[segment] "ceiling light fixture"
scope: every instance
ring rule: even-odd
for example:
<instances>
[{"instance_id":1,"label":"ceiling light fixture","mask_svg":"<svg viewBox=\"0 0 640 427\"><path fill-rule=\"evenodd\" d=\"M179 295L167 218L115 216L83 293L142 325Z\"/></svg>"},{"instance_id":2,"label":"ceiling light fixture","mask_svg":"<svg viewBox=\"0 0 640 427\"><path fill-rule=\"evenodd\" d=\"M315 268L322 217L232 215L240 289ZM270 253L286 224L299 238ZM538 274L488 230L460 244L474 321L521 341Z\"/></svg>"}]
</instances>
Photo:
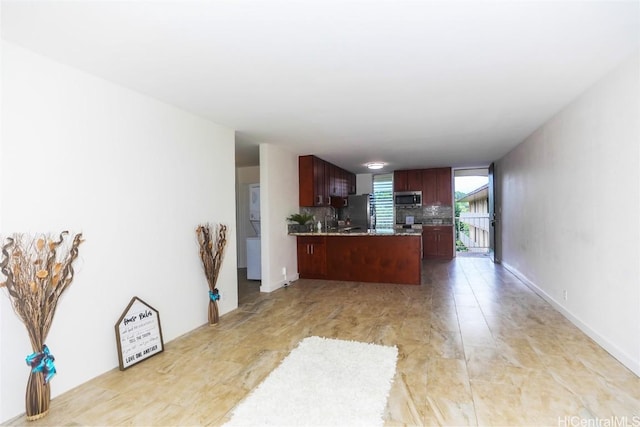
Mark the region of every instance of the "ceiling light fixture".
<instances>
[{"instance_id":1,"label":"ceiling light fixture","mask_svg":"<svg viewBox=\"0 0 640 427\"><path fill-rule=\"evenodd\" d=\"M381 169L385 166L385 164L381 162L369 162L371 163L367 163L366 165L368 169L376 170Z\"/></svg>"}]
</instances>

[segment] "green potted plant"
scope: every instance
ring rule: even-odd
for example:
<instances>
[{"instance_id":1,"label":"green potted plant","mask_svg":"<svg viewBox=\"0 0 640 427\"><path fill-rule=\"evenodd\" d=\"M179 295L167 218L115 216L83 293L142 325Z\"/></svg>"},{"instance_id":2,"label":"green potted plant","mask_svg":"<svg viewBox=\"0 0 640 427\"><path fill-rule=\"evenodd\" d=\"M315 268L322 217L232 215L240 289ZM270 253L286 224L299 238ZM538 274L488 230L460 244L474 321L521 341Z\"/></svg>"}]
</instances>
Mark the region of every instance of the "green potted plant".
<instances>
[{"instance_id":1,"label":"green potted plant","mask_svg":"<svg viewBox=\"0 0 640 427\"><path fill-rule=\"evenodd\" d=\"M295 223L289 225L289 232L306 232L310 231L310 227L308 224L314 220L314 216L310 214L306 213L295 213L286 218L287 221Z\"/></svg>"}]
</instances>

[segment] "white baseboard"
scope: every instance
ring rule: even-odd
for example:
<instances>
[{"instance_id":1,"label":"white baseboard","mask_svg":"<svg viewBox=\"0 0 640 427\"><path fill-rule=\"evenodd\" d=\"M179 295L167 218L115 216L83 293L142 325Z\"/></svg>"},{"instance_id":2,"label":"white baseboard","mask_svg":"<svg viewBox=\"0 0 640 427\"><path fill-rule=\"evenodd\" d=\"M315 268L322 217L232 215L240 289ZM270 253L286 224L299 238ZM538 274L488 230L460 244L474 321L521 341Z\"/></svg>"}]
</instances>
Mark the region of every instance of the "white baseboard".
<instances>
[{"instance_id":1,"label":"white baseboard","mask_svg":"<svg viewBox=\"0 0 640 427\"><path fill-rule=\"evenodd\" d=\"M500 264L515 276L534 292L551 305L572 323L620 362L629 369L636 375L640 377L640 360L636 360L607 339L595 331L561 304L534 283L530 281L527 277L515 268L504 261Z\"/></svg>"},{"instance_id":2,"label":"white baseboard","mask_svg":"<svg viewBox=\"0 0 640 427\"><path fill-rule=\"evenodd\" d=\"M261 284L260 291L260 292L264 292L269 293L281 288L289 285L293 282L297 281L299 278L299 273L294 274L296 275L289 276L285 279L275 282L275 286L272 288L267 289L267 288L262 285Z\"/></svg>"}]
</instances>

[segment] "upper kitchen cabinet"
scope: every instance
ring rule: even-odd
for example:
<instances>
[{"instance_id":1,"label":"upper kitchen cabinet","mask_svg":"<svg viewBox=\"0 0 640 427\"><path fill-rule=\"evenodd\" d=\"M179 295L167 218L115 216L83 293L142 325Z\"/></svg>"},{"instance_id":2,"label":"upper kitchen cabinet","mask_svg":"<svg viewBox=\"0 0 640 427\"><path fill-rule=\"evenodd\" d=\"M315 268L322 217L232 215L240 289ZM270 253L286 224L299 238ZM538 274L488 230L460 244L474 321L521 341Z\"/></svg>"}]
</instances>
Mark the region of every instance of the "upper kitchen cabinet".
<instances>
[{"instance_id":1,"label":"upper kitchen cabinet","mask_svg":"<svg viewBox=\"0 0 640 427\"><path fill-rule=\"evenodd\" d=\"M346 197L346 192L346 185L343 185L343 180L345 175L345 171L338 167L330 163L327 163L329 170L329 178L327 182L329 186L328 191L329 196Z\"/></svg>"},{"instance_id":2,"label":"upper kitchen cabinet","mask_svg":"<svg viewBox=\"0 0 640 427\"><path fill-rule=\"evenodd\" d=\"M421 191L423 185L422 170L401 170L397 171L394 171L394 192L411 191Z\"/></svg>"},{"instance_id":3,"label":"upper kitchen cabinet","mask_svg":"<svg viewBox=\"0 0 640 427\"><path fill-rule=\"evenodd\" d=\"M434 168L432 169L426 169L422 171L422 184L423 206L429 206L435 205L452 206L452 175L451 168Z\"/></svg>"},{"instance_id":4,"label":"upper kitchen cabinet","mask_svg":"<svg viewBox=\"0 0 640 427\"><path fill-rule=\"evenodd\" d=\"M341 197L345 197L350 194L349 183L349 175L354 175L343 169L336 167L337 171L336 176L334 188L335 194L339 194Z\"/></svg>"},{"instance_id":5,"label":"upper kitchen cabinet","mask_svg":"<svg viewBox=\"0 0 640 427\"><path fill-rule=\"evenodd\" d=\"M323 161L313 156L299 156L299 202L300 206L324 206L324 201L326 194L324 186L325 180L325 169Z\"/></svg>"},{"instance_id":6,"label":"upper kitchen cabinet","mask_svg":"<svg viewBox=\"0 0 640 427\"><path fill-rule=\"evenodd\" d=\"M356 194L356 184L357 180L356 179L356 175L348 172L347 180L348 182L348 194Z\"/></svg>"},{"instance_id":7,"label":"upper kitchen cabinet","mask_svg":"<svg viewBox=\"0 0 640 427\"><path fill-rule=\"evenodd\" d=\"M335 199L347 197L347 195L355 193L355 175L315 156L311 155L299 156L299 205L303 207L325 206L334 205Z\"/></svg>"}]
</instances>

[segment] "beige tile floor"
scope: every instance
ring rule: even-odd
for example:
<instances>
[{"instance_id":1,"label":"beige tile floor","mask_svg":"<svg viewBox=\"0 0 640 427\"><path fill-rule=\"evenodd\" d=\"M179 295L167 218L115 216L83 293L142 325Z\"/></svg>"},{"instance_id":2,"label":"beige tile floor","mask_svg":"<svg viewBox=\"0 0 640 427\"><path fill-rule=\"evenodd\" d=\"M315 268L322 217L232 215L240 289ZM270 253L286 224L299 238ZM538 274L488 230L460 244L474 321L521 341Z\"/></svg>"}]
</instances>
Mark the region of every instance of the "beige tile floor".
<instances>
[{"instance_id":1,"label":"beige tile floor","mask_svg":"<svg viewBox=\"0 0 640 427\"><path fill-rule=\"evenodd\" d=\"M18 417L10 425L218 425L228 420L232 409L275 368L303 337L314 335L399 346L397 371L385 415L386 425L599 425L575 423L625 421L631 425L640 425L640 380L510 274L487 259L459 257L452 262L424 262L423 285L415 286L304 280L270 294L259 294L257 284L241 280L241 308L222 317L218 327L203 326L167 344L165 352L121 373L117 368L53 400L49 416L32 423ZM287 397L282 395L282 404L287 405Z\"/></svg>"}]
</instances>

